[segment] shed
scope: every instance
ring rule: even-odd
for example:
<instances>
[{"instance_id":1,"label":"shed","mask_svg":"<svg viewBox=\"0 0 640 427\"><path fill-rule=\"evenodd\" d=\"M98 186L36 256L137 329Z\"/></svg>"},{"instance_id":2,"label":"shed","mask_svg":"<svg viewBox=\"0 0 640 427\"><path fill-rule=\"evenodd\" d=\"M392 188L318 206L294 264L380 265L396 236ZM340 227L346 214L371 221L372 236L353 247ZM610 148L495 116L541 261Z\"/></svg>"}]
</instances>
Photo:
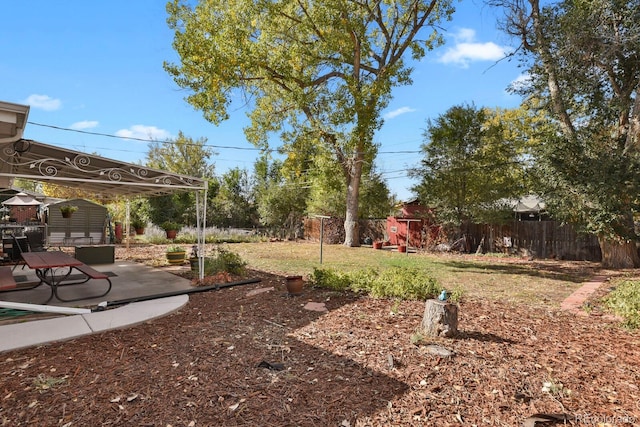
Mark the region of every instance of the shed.
<instances>
[{"instance_id":1,"label":"shed","mask_svg":"<svg viewBox=\"0 0 640 427\"><path fill-rule=\"evenodd\" d=\"M417 198L403 203L396 208L395 216L391 216L387 218L387 232L390 244L395 245L404 245L417 247L422 246L424 228L429 225L432 213L431 209L420 204Z\"/></svg>"},{"instance_id":2,"label":"shed","mask_svg":"<svg viewBox=\"0 0 640 427\"><path fill-rule=\"evenodd\" d=\"M107 208L99 204L83 199L71 199L50 204L46 207L47 211L46 216L47 227L48 233L47 240L49 244L59 246L89 244L98 244L105 243L105 233L107 217ZM60 207L64 205L70 205L77 206L78 210L72 214L70 218L63 218Z\"/></svg>"}]
</instances>

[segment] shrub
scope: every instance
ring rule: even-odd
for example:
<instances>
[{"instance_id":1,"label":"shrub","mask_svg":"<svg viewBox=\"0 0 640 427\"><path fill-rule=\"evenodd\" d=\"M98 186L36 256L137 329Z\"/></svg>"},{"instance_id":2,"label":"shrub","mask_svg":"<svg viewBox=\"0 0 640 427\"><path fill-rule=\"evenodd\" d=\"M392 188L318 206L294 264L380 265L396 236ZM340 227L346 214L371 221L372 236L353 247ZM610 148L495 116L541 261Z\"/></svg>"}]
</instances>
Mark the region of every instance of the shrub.
<instances>
[{"instance_id":1,"label":"shrub","mask_svg":"<svg viewBox=\"0 0 640 427\"><path fill-rule=\"evenodd\" d=\"M342 273L331 270L315 268L310 278L311 285L337 290L348 290L365 293L378 298L391 298L423 300L437 296L442 289L435 279L425 275L415 268L399 267L393 267L381 273L374 269L362 270L350 273Z\"/></svg>"},{"instance_id":2,"label":"shrub","mask_svg":"<svg viewBox=\"0 0 640 427\"><path fill-rule=\"evenodd\" d=\"M161 228L166 231L174 230L175 231L179 231L181 228L181 224L174 222L170 221L166 221L161 224Z\"/></svg>"},{"instance_id":3,"label":"shrub","mask_svg":"<svg viewBox=\"0 0 640 427\"><path fill-rule=\"evenodd\" d=\"M640 327L640 281L622 281L608 296L604 298L604 302L607 307L617 315L624 319L624 325L632 330Z\"/></svg>"},{"instance_id":4,"label":"shrub","mask_svg":"<svg viewBox=\"0 0 640 427\"><path fill-rule=\"evenodd\" d=\"M309 278L309 283L314 286L341 291L343 291L351 288L351 280L347 275L332 270L315 268Z\"/></svg>"},{"instance_id":5,"label":"shrub","mask_svg":"<svg viewBox=\"0 0 640 427\"><path fill-rule=\"evenodd\" d=\"M204 263L204 273L208 276L223 272L227 272L232 274L241 275L245 273L246 262L236 253L222 249L217 249L214 255L205 258Z\"/></svg>"}]
</instances>

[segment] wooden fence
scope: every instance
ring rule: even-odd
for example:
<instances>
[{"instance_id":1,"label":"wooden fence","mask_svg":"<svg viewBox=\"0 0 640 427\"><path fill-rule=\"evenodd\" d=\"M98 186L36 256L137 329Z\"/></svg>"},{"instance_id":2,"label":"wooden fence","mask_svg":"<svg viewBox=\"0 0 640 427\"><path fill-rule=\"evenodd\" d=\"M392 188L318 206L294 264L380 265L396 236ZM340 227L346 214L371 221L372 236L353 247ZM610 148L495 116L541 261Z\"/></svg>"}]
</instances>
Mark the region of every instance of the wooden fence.
<instances>
[{"instance_id":1,"label":"wooden fence","mask_svg":"<svg viewBox=\"0 0 640 427\"><path fill-rule=\"evenodd\" d=\"M483 252L497 252L517 254L525 256L534 256L540 258L550 258L572 260L601 261L601 253L597 237L593 235L579 234L569 225L563 225L554 221L517 221L510 224L502 225L472 224L467 228L468 248L475 252L480 244Z\"/></svg>"}]
</instances>

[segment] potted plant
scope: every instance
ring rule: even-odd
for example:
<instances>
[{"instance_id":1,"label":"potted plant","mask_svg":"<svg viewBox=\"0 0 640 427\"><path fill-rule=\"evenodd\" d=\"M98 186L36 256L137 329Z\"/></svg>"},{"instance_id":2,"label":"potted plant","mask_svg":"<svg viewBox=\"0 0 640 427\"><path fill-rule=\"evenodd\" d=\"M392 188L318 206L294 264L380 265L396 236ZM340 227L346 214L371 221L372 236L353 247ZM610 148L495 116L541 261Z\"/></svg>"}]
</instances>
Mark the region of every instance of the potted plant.
<instances>
[{"instance_id":1,"label":"potted plant","mask_svg":"<svg viewBox=\"0 0 640 427\"><path fill-rule=\"evenodd\" d=\"M70 218L74 212L78 210L78 207L72 205L66 204L59 207L63 218Z\"/></svg>"},{"instance_id":2,"label":"potted plant","mask_svg":"<svg viewBox=\"0 0 640 427\"><path fill-rule=\"evenodd\" d=\"M131 223L132 227L134 228L137 235L143 235L145 230L146 222L139 218L134 218Z\"/></svg>"},{"instance_id":3,"label":"potted plant","mask_svg":"<svg viewBox=\"0 0 640 427\"><path fill-rule=\"evenodd\" d=\"M178 265L183 263L185 259L186 251L184 247L176 245L172 245L167 248L166 252L166 256L169 263L173 265Z\"/></svg>"},{"instance_id":4,"label":"potted plant","mask_svg":"<svg viewBox=\"0 0 640 427\"><path fill-rule=\"evenodd\" d=\"M193 245L189 259L191 271L195 272L199 272L199 262L198 247L197 245Z\"/></svg>"},{"instance_id":5,"label":"potted plant","mask_svg":"<svg viewBox=\"0 0 640 427\"><path fill-rule=\"evenodd\" d=\"M181 227L181 225L175 222L169 221L165 221L165 222L161 224L161 229L165 230L167 238L170 239L174 239L176 236L177 232Z\"/></svg>"}]
</instances>

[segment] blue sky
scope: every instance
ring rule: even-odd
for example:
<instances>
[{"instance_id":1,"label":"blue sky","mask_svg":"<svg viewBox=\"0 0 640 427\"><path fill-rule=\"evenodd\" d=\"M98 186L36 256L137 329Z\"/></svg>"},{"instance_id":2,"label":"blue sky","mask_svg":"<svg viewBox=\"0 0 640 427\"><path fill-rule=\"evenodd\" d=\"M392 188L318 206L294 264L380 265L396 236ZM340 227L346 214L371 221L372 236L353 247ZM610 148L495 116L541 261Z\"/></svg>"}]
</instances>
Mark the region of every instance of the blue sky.
<instances>
[{"instance_id":1,"label":"blue sky","mask_svg":"<svg viewBox=\"0 0 640 427\"><path fill-rule=\"evenodd\" d=\"M257 152L246 140L242 128L247 122L245 109L231 110L231 119L218 126L208 122L184 100L185 94L162 68L163 61L177 62L177 57L171 46L173 35L166 24L165 0L106 1L68 0L60 2L45 0L24 0L3 3L3 24L0 28L0 79L3 83L0 100L31 105L29 120L24 136L41 142L131 162L145 161L147 142L123 139L118 136L162 140L175 137L179 131L195 139L206 137L218 154L213 158L218 175L234 167L251 169ZM415 64L412 86L395 88L393 98L385 112L385 125L375 136L375 141L382 144L376 166L399 199L406 200L412 197L409 189L414 182L407 177L407 169L417 165L427 119L436 117L455 105L474 102L476 106L513 108L519 104L519 97L505 93L507 86L522 74L514 61L499 61L510 49L508 40L495 26L496 11L483 6L481 0L466 0L456 4L457 10L452 21L444 24L446 44ZM113 137L93 135L82 132L105 134Z\"/></svg>"}]
</instances>

